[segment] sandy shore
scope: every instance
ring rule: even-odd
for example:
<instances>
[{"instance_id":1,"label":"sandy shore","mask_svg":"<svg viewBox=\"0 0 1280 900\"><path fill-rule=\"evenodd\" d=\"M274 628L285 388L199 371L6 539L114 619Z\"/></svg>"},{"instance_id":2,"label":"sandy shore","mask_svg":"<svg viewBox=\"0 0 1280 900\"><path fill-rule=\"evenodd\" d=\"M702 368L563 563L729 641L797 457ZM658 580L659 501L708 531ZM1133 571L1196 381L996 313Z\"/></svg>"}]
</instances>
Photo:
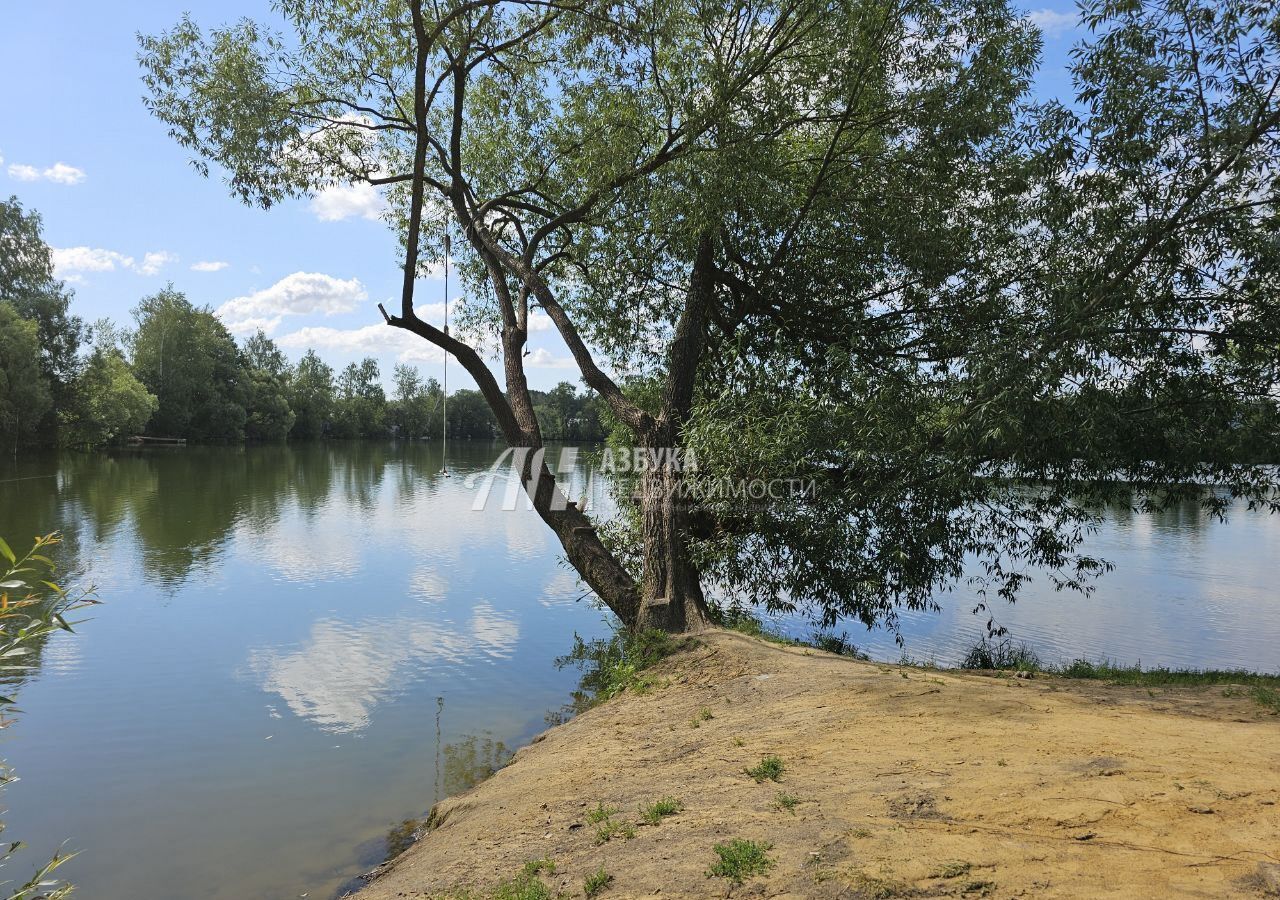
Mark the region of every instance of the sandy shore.
<instances>
[{"instance_id":1,"label":"sandy shore","mask_svg":"<svg viewBox=\"0 0 1280 900\"><path fill-rule=\"evenodd\" d=\"M433 829L359 894L359 899L451 897L468 888L481 896L533 859L551 859L556 873L539 875L553 896L583 897L585 877L602 869L613 877L600 897L1215 897L1280 895L1280 719L1238 693L1215 687L1148 690L1040 676L1030 679L935 671L861 662L717 631L652 671L658 685L646 694L626 694L540 736L505 768L470 792L437 805ZM739 883L706 874L718 859L713 847L737 838L771 844L769 870ZM642 824L638 808L669 795L683 808L657 825ZM758 783L743 772L770 754L784 762L780 781ZM602 844L589 814L600 805L614 808L615 835ZM800 801L791 810L778 803L780 792Z\"/></svg>"}]
</instances>

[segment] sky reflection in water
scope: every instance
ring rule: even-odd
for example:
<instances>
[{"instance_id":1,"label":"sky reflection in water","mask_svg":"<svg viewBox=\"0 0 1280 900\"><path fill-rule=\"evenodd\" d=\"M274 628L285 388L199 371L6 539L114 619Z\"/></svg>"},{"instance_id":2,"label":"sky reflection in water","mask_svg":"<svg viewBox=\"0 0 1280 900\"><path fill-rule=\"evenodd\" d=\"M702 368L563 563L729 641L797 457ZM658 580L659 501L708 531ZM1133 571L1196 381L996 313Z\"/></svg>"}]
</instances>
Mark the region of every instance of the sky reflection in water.
<instances>
[{"instance_id":1,"label":"sky reflection in water","mask_svg":"<svg viewBox=\"0 0 1280 900\"><path fill-rule=\"evenodd\" d=\"M575 687L575 672L555 670L553 659L569 650L575 630L588 638L605 632L603 616L583 601L575 577L557 561L554 537L524 505L473 512L465 475L486 469L500 448L461 444L451 447L450 478L441 478L439 448L427 445L333 444L295 447L205 448L27 459L0 467L0 533L16 545L37 532L64 530L63 567L98 585L103 602L73 636L58 636L42 650L37 671L18 688L23 717L5 733L3 753L23 778L4 792L10 836L32 844L18 865L32 865L62 844L84 852L66 870L85 895L104 900L329 896L379 860L388 828L427 810L436 797L468 786L541 728ZM1118 565L1090 598L1054 593L1037 581L1015 607L995 606L998 619L1050 661L1108 657L1124 662L1280 669L1280 605L1273 588L1273 561L1280 556L1280 519L1240 513L1223 527L1186 508L1158 517L1113 511L1092 546ZM943 599L943 613L904 616L906 652L952 665L981 633L985 618L971 615L974 598L962 589ZM852 626L848 636L879 659L898 659L893 635ZM805 634L809 626L790 618L786 627Z\"/></svg>"}]
</instances>

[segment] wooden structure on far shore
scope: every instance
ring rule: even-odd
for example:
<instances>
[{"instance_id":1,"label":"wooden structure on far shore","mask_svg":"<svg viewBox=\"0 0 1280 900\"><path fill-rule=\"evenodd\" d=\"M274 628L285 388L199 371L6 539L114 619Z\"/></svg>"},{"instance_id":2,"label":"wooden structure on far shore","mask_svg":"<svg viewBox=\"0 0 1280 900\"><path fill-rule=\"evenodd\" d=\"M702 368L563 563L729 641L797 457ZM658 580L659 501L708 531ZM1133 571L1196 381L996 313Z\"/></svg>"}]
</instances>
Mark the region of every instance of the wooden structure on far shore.
<instances>
[{"instance_id":1,"label":"wooden structure on far shore","mask_svg":"<svg viewBox=\"0 0 1280 900\"><path fill-rule=\"evenodd\" d=\"M146 446L150 445L161 446L185 446L188 441L184 438L147 436L143 435L134 435L127 438L127 443L131 446Z\"/></svg>"}]
</instances>

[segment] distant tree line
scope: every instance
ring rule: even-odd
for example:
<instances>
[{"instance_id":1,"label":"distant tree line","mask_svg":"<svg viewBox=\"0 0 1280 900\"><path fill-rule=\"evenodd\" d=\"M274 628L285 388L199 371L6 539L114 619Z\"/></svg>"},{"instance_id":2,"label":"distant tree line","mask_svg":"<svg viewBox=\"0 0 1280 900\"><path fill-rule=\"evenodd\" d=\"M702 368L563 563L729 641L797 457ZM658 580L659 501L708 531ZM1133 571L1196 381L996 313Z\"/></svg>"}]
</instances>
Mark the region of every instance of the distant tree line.
<instances>
[{"instance_id":1,"label":"distant tree line","mask_svg":"<svg viewBox=\"0 0 1280 900\"><path fill-rule=\"evenodd\" d=\"M263 442L333 438L439 437L446 406L450 436L462 439L494 439L499 427L479 391L457 390L444 403L441 385L406 364L393 369L393 396L386 397L377 360L368 357L337 372L310 349L295 366L261 329L240 346L210 308L195 305L171 285L141 300L133 312L133 329L124 329L105 319L89 325L69 311L73 292L55 277L50 250L41 237L41 218L12 198L0 203L0 441L6 449L35 445L100 446L120 442L132 435L175 437L201 442ZM597 398L563 382L550 392L533 392L546 439L596 442L606 435Z\"/></svg>"}]
</instances>

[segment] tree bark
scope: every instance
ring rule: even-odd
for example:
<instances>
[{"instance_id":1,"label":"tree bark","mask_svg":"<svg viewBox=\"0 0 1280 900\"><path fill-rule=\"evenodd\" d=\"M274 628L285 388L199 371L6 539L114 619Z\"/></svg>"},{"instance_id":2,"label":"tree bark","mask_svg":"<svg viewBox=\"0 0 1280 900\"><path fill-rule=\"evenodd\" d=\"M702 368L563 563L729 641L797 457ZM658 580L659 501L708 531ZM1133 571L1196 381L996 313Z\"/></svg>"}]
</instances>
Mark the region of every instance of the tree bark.
<instances>
[{"instance_id":1,"label":"tree bark","mask_svg":"<svg viewBox=\"0 0 1280 900\"><path fill-rule=\"evenodd\" d=\"M641 602L640 589L629 572L602 543L590 518L563 492L545 461L542 447L517 448L513 464L519 467L522 484L537 513L556 534L569 562L605 605L616 614L626 627L634 627L640 618Z\"/></svg>"},{"instance_id":2,"label":"tree bark","mask_svg":"<svg viewBox=\"0 0 1280 900\"><path fill-rule=\"evenodd\" d=\"M643 564L642 596L636 626L642 629L654 628L673 633L699 631L710 625L709 613L700 584L700 574L689 553L689 501L682 492L683 474L677 462L668 460L642 475L640 493Z\"/></svg>"},{"instance_id":3,"label":"tree bark","mask_svg":"<svg viewBox=\"0 0 1280 900\"><path fill-rule=\"evenodd\" d=\"M656 466L646 469L641 478L640 500L641 504L644 572L642 582L643 596L638 624L671 632L698 631L708 626L710 618L700 582L700 574L688 550L691 534L690 498L680 456L682 431L691 411L698 365L705 345L707 316L713 297L714 248L710 234L703 234L699 239L685 304L671 341L661 409L656 421L641 438L645 450L656 450Z\"/></svg>"}]
</instances>

